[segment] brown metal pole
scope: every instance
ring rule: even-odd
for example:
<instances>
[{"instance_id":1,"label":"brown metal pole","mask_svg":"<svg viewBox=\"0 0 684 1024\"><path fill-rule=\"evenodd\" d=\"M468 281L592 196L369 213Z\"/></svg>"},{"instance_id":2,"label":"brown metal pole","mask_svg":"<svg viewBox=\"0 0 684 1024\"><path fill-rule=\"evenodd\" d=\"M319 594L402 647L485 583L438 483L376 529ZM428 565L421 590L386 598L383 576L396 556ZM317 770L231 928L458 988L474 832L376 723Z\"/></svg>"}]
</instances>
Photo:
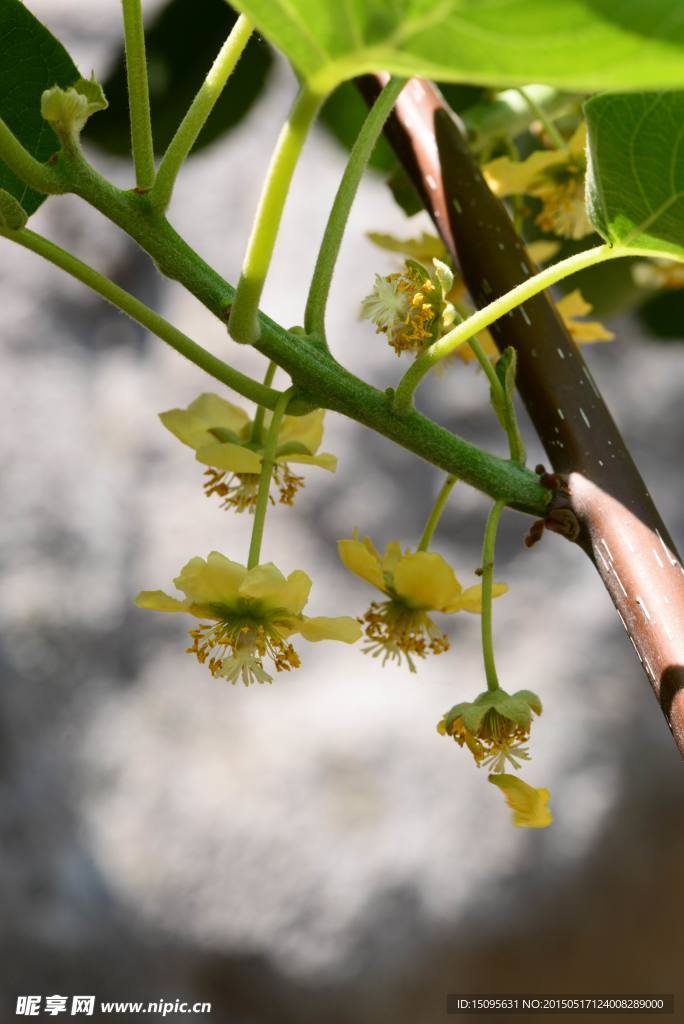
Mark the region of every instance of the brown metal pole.
<instances>
[{"instance_id":1,"label":"brown metal pole","mask_svg":"<svg viewBox=\"0 0 684 1024\"><path fill-rule=\"evenodd\" d=\"M548 525L580 544L595 564L652 686L679 750L684 757L684 567L666 528L579 351L548 296L542 293L513 311L489 328L499 349L514 346L518 356L518 389L555 471L567 477L569 494L557 494ZM491 192L469 150L462 129L433 84L413 78L404 89L386 129L387 137L419 192L478 307L485 305L537 272L502 202ZM368 77L358 81L367 99L377 94L380 80Z\"/></svg>"}]
</instances>

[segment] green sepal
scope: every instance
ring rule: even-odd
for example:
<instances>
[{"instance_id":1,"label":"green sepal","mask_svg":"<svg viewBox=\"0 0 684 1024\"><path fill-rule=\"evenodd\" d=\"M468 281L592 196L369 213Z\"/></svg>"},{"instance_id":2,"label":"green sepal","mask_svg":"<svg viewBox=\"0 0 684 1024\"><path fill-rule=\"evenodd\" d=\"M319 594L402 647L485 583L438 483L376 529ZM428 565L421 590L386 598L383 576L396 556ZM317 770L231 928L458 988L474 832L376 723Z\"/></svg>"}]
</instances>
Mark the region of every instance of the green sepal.
<instances>
[{"instance_id":1,"label":"green sepal","mask_svg":"<svg viewBox=\"0 0 684 1024\"><path fill-rule=\"evenodd\" d=\"M313 454L310 449L305 446L302 442L290 441L276 449L276 457L280 457L288 455L311 455Z\"/></svg>"},{"instance_id":2,"label":"green sepal","mask_svg":"<svg viewBox=\"0 0 684 1024\"><path fill-rule=\"evenodd\" d=\"M56 85L43 92L41 98L41 115L51 126L61 141L72 141L78 138L89 118L95 113L107 108L108 104L102 88L93 76L91 79L78 79L74 85L64 89Z\"/></svg>"},{"instance_id":3,"label":"green sepal","mask_svg":"<svg viewBox=\"0 0 684 1024\"><path fill-rule=\"evenodd\" d=\"M217 426L210 428L208 432L220 442L228 443L241 444L242 440L238 434L226 427Z\"/></svg>"}]
</instances>

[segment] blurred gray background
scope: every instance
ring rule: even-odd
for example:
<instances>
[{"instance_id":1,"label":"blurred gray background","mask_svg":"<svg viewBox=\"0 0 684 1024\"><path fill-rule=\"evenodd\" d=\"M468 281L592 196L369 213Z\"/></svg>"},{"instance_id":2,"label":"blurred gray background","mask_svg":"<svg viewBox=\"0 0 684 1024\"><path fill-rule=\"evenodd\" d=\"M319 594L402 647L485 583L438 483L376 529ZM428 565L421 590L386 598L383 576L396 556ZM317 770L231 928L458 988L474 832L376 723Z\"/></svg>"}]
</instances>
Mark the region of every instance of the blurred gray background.
<instances>
[{"instance_id":1,"label":"blurred gray background","mask_svg":"<svg viewBox=\"0 0 684 1024\"><path fill-rule=\"evenodd\" d=\"M545 701L525 779L551 789L555 824L546 831L515 830L501 798L463 752L434 731L442 712L483 689L477 619L463 614L449 624L453 650L411 674L379 666L354 648L301 644L303 668L268 687L231 688L184 655L186 621L136 610L132 602L139 588L166 588L188 558L216 548L244 562L251 521L223 512L201 494L201 467L158 423L157 411L186 404L213 384L194 367L37 257L2 242L0 419L1 697L0 738L0 1019L12 1019L18 993L94 993L99 998L212 1000L212 1020L243 1024L325 1021L404 1024L443 1020L446 992L684 992L681 981L682 823L681 764L655 700L597 575L581 553L553 535L529 552L521 545L529 521L508 512L501 530L497 576L511 586L494 614L498 661L505 688L533 687ZM414 546L441 480L435 470L359 427L329 415L323 448L340 456L336 476L312 469L294 510L277 506L270 514L263 555L287 572L302 567L314 578L311 614L361 614L374 594L340 567L334 543L357 526L381 545L394 538ZM181 173L170 216L175 227L231 281L236 280L263 173L296 85L282 63L249 118L231 135L200 153ZM676 541L684 543L681 466L682 346L644 339L624 317L611 323L620 340L588 352L590 363ZM31 224L122 284L206 346L248 372L262 373L262 359L230 342L221 326L179 287L167 285L132 243L74 198L51 198ZM329 328L335 353L347 366L383 387L396 382L403 366L357 312L376 272L388 273L396 263L364 239L368 229L415 236L428 219L405 220L380 179L368 178L354 210L334 285ZM345 158L328 136L315 131L298 170L264 300L266 311L287 326L299 321L324 222ZM119 4L112 0L32 0L30 7L62 39L83 71L103 77L120 42ZM504 453L481 374L458 364L424 390L433 417L489 449ZM473 582L488 501L457 486L435 542L467 586ZM130 168L90 151L98 166L124 187L133 185ZM544 459L527 429L531 464Z\"/></svg>"}]
</instances>

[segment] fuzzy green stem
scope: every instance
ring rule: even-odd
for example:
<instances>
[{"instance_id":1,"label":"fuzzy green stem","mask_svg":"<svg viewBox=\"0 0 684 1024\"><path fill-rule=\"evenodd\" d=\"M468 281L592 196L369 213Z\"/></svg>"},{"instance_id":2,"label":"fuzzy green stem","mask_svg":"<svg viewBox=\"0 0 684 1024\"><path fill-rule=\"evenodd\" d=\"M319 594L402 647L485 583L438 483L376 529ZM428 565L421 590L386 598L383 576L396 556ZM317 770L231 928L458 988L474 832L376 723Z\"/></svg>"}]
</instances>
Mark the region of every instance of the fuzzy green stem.
<instances>
[{"instance_id":1,"label":"fuzzy green stem","mask_svg":"<svg viewBox=\"0 0 684 1024\"><path fill-rule=\"evenodd\" d=\"M520 87L518 91L529 108L535 119L539 120L556 149L562 149L566 147L566 143L562 136L550 118L535 100L534 95L525 88Z\"/></svg>"},{"instance_id":2,"label":"fuzzy green stem","mask_svg":"<svg viewBox=\"0 0 684 1024\"><path fill-rule=\"evenodd\" d=\"M51 167L38 161L29 153L2 119L0 119L0 158L14 173L23 182L37 191L48 194L64 193L69 187L64 183Z\"/></svg>"},{"instance_id":3,"label":"fuzzy green stem","mask_svg":"<svg viewBox=\"0 0 684 1024\"><path fill-rule=\"evenodd\" d=\"M474 335L539 293L548 287L582 269L610 259L630 254L621 249L605 243L569 257L541 271L473 314L433 344L411 366L398 385L393 405L395 412L402 416L412 407L414 392L424 377L440 360L449 355Z\"/></svg>"},{"instance_id":4,"label":"fuzzy green stem","mask_svg":"<svg viewBox=\"0 0 684 1024\"><path fill-rule=\"evenodd\" d=\"M92 289L135 321L159 337L186 358L215 378L245 397L269 408L275 408L282 394L234 369L201 347L147 306L92 268L45 238L27 229L12 231L0 229L0 236L8 238L43 257Z\"/></svg>"},{"instance_id":5,"label":"fuzzy green stem","mask_svg":"<svg viewBox=\"0 0 684 1024\"><path fill-rule=\"evenodd\" d=\"M258 565L263 537L266 513L268 507L272 475L274 467L280 426L290 400L296 390L292 388L281 394L275 407L267 435L262 457L262 463L249 552L247 568L251 569Z\"/></svg>"},{"instance_id":6,"label":"fuzzy green stem","mask_svg":"<svg viewBox=\"0 0 684 1024\"><path fill-rule=\"evenodd\" d=\"M482 555L482 595L481 628L483 655L487 687L491 692L500 688L495 665L492 623L492 593L493 585L495 544L497 530L504 503L498 500L493 506L488 517L484 537Z\"/></svg>"},{"instance_id":7,"label":"fuzzy green stem","mask_svg":"<svg viewBox=\"0 0 684 1024\"><path fill-rule=\"evenodd\" d=\"M122 0L126 62L131 130L131 140L137 187L146 190L151 188L154 182L155 172L145 45L141 0Z\"/></svg>"},{"instance_id":8,"label":"fuzzy green stem","mask_svg":"<svg viewBox=\"0 0 684 1024\"><path fill-rule=\"evenodd\" d=\"M265 412L265 406L259 405L256 412L252 427L250 440L254 443L260 443L262 435ZM269 387L272 383L278 368L277 363L270 361L265 374L263 382L264 386Z\"/></svg>"},{"instance_id":9,"label":"fuzzy green stem","mask_svg":"<svg viewBox=\"0 0 684 1024\"><path fill-rule=\"evenodd\" d=\"M451 492L457 481L456 476L448 476L439 493L426 524L417 549L419 551L427 551L431 542L433 535L445 508Z\"/></svg>"},{"instance_id":10,"label":"fuzzy green stem","mask_svg":"<svg viewBox=\"0 0 684 1024\"><path fill-rule=\"evenodd\" d=\"M247 249L229 320L229 332L236 341L252 344L259 340L260 333L258 312L262 291L271 261L285 203L295 169L310 127L320 106L321 98L302 87L278 139L264 185Z\"/></svg>"},{"instance_id":11,"label":"fuzzy green stem","mask_svg":"<svg viewBox=\"0 0 684 1024\"><path fill-rule=\"evenodd\" d=\"M405 83L404 79L392 78L387 83L371 108L352 148L346 168L337 191L325 230L314 271L307 301L304 322L306 333L325 338L325 312L333 275L351 208L363 175L382 129Z\"/></svg>"},{"instance_id":12,"label":"fuzzy green stem","mask_svg":"<svg viewBox=\"0 0 684 1024\"><path fill-rule=\"evenodd\" d=\"M161 161L150 197L153 206L160 211L164 211L170 202L177 175L216 103L248 42L252 31L252 25L245 16L241 14L238 18L168 147Z\"/></svg>"}]
</instances>

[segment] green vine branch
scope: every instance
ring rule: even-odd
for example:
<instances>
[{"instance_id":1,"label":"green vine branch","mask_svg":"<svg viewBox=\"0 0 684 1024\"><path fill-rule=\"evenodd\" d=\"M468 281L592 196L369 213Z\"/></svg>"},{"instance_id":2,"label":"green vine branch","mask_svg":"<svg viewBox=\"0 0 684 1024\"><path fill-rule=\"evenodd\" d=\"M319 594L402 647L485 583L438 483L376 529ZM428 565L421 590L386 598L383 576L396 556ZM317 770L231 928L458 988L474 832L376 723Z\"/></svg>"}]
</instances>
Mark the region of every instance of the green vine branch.
<instances>
[{"instance_id":1,"label":"green vine branch","mask_svg":"<svg viewBox=\"0 0 684 1024\"><path fill-rule=\"evenodd\" d=\"M146 190L151 188L154 182L155 172L145 45L141 0L122 0L126 62L131 131L131 140L137 187Z\"/></svg>"}]
</instances>

